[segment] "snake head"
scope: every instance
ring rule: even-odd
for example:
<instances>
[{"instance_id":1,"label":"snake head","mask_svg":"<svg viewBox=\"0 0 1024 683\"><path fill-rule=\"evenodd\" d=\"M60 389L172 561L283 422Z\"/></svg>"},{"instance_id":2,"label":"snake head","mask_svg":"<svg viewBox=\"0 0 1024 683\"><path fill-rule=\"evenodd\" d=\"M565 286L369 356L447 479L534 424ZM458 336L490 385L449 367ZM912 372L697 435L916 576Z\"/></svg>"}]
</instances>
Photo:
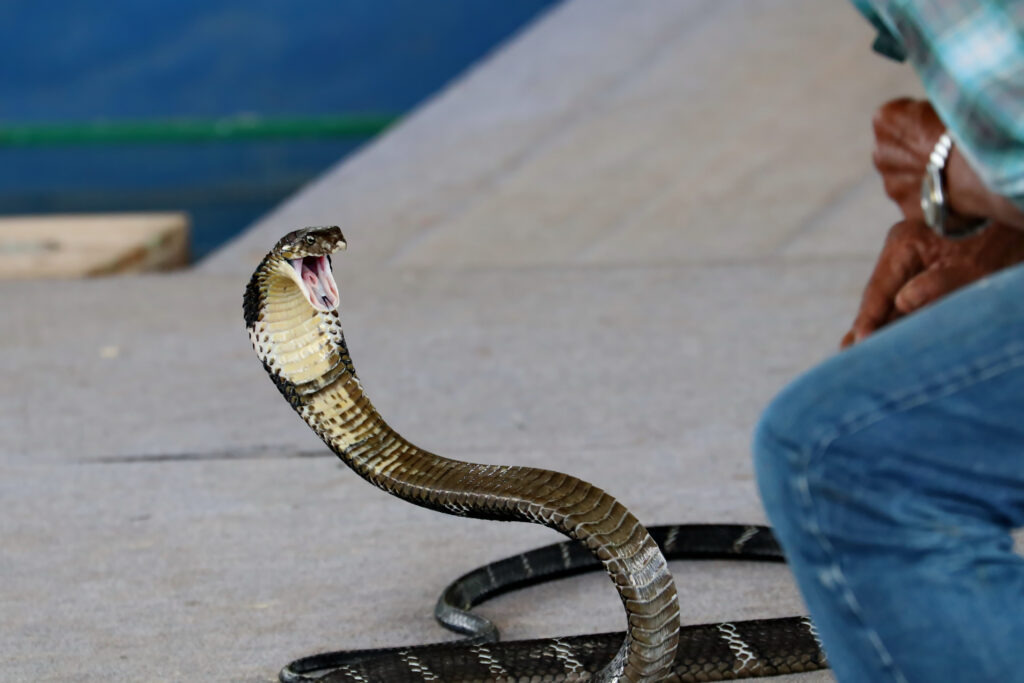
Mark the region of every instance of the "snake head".
<instances>
[{"instance_id":1,"label":"snake head","mask_svg":"<svg viewBox=\"0 0 1024 683\"><path fill-rule=\"evenodd\" d=\"M298 286L314 309L323 312L333 311L337 306L339 301L338 291L331 267L331 254L346 249L347 243L340 229L336 225L327 227L309 227L291 232L280 239L274 249L274 253L282 259L286 273Z\"/></svg>"}]
</instances>

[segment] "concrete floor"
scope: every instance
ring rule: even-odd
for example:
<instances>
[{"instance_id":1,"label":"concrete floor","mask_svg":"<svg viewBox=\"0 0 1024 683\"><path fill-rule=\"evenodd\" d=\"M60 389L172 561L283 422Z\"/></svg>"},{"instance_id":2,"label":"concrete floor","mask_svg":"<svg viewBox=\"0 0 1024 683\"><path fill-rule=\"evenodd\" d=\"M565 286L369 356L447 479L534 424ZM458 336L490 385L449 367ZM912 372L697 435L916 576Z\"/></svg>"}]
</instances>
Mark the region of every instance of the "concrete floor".
<instances>
[{"instance_id":1,"label":"concrete floor","mask_svg":"<svg viewBox=\"0 0 1024 683\"><path fill-rule=\"evenodd\" d=\"M338 464L279 397L250 350L240 311L242 290L256 262L284 231L307 224L341 224L351 249L335 261L347 334L359 374L384 415L413 442L457 458L564 469L609 489L647 522L762 522L748 455L749 434L761 408L790 377L832 352L851 319L866 275L894 214L870 168L870 115L886 98L919 92L912 72L870 53L871 31L848 5L810 0L695 0L637 6L612 0L572 0L558 7L384 136L292 198L232 245L186 274L75 282L1 284L6 334L0 336L0 480L0 637L4 681L271 681L285 661L320 650L424 642L445 637L430 617L434 599L449 579L480 563L557 539L549 530L446 517L410 506L374 490ZM803 611L785 567L674 564L686 622L788 615ZM621 629L621 609L606 579L594 575L503 597L482 609L512 638ZM823 673L776 680L830 681Z\"/></svg>"}]
</instances>

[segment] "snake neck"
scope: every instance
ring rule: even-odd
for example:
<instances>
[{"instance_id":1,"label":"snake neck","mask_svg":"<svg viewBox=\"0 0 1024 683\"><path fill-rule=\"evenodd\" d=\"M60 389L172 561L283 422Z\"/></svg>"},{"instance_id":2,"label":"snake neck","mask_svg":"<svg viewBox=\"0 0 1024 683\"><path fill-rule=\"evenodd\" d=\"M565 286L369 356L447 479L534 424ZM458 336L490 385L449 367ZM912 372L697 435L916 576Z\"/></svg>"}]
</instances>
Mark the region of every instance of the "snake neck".
<instances>
[{"instance_id":1,"label":"snake neck","mask_svg":"<svg viewBox=\"0 0 1024 683\"><path fill-rule=\"evenodd\" d=\"M321 312L311 309L292 280L281 276L284 268L270 260L257 271L246 295L246 319L253 345L278 388L301 417L340 458L363 478L408 502L447 513L477 518L540 523L582 541L602 562L616 586L628 616L627 639L613 661L595 676L594 681L661 681L672 662L678 640L678 605L675 588L664 557L641 523L609 494L572 476L544 469L476 464L447 459L419 448L393 430L373 406L357 377L343 335L337 311Z\"/></svg>"},{"instance_id":2,"label":"snake neck","mask_svg":"<svg viewBox=\"0 0 1024 683\"><path fill-rule=\"evenodd\" d=\"M385 422L366 395L351 360L337 311L322 312L312 309L289 274L284 260L269 254L253 276L246 291L244 307L247 327L253 347L275 384L299 415L344 462L373 483L395 493L422 482L422 468L411 464L413 459L422 465L454 462L426 453L404 439Z\"/></svg>"}]
</instances>

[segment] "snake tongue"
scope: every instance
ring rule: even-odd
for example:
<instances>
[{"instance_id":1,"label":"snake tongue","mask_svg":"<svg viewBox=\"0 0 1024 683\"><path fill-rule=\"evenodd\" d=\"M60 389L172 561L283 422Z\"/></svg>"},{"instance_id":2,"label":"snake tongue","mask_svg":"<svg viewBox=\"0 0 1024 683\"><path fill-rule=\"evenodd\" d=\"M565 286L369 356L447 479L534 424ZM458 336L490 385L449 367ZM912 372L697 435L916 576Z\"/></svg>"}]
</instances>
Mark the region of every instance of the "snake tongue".
<instances>
[{"instance_id":1,"label":"snake tongue","mask_svg":"<svg viewBox=\"0 0 1024 683\"><path fill-rule=\"evenodd\" d=\"M329 258L325 255L317 257L310 256L300 259L291 259L290 263L298 276L303 291L307 298L315 309L322 312L329 312L337 307L339 300L338 291L332 271Z\"/></svg>"}]
</instances>

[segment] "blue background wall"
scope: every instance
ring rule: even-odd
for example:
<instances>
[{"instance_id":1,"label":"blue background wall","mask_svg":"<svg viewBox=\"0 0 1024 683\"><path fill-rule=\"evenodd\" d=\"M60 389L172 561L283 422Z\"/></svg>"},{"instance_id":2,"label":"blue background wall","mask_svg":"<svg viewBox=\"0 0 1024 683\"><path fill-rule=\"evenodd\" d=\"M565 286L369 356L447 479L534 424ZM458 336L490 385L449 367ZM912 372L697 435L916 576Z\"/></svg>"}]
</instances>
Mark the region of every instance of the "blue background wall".
<instances>
[{"instance_id":1,"label":"blue background wall","mask_svg":"<svg viewBox=\"0 0 1024 683\"><path fill-rule=\"evenodd\" d=\"M549 0L321 0L278 2L229 0L160 2L113 0L106 2L0 0L0 127L21 123L141 120L177 118L204 119L251 114L271 117L404 112L434 91L555 1ZM202 255L242 228L294 189L360 144L346 139L319 139L10 148L0 147L0 213L158 209L188 209L195 219L194 253Z\"/></svg>"}]
</instances>

